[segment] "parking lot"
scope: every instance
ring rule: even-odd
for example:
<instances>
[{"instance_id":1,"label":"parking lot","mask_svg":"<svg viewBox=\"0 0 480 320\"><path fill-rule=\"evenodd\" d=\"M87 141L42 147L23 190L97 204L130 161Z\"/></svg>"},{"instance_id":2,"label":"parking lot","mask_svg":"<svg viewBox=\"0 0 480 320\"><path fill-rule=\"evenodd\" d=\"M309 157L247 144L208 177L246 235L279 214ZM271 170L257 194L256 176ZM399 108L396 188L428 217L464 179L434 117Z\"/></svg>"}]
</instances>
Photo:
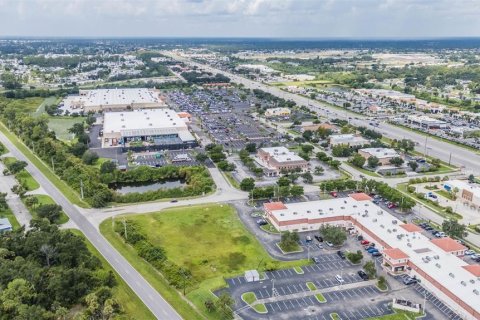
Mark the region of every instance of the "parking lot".
<instances>
[{"instance_id":1,"label":"parking lot","mask_svg":"<svg viewBox=\"0 0 480 320\"><path fill-rule=\"evenodd\" d=\"M429 304L427 307L427 313L432 310L428 306L435 308L448 319L457 320L461 320L462 318L429 291L423 287L419 282L410 286L418 295L420 297L424 297ZM401 280L407 276L403 275L397 278L397 279Z\"/></svg>"}]
</instances>

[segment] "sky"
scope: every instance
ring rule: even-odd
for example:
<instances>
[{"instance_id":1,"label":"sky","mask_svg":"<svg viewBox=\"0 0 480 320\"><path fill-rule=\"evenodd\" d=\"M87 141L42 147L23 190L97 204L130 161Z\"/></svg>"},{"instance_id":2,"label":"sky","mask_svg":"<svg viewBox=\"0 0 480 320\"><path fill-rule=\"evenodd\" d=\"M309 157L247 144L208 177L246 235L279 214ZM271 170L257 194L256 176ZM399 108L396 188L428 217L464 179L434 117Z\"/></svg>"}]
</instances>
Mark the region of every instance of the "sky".
<instances>
[{"instance_id":1,"label":"sky","mask_svg":"<svg viewBox=\"0 0 480 320\"><path fill-rule=\"evenodd\" d=\"M0 0L0 36L71 37L262 37L295 38L411 38L476 37L480 36L480 0Z\"/></svg>"}]
</instances>

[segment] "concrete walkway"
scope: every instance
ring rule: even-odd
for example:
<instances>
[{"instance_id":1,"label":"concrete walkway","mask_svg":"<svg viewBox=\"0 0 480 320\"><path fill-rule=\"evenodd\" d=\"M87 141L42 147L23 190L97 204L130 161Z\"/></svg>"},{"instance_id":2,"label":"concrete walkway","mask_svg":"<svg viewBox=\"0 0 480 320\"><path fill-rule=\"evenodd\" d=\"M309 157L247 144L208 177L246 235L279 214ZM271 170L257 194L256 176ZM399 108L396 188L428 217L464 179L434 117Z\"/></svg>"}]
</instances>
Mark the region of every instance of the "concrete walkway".
<instances>
[{"instance_id":1,"label":"concrete walkway","mask_svg":"<svg viewBox=\"0 0 480 320\"><path fill-rule=\"evenodd\" d=\"M17 180L13 175L5 176L2 175L0 179L0 192L7 193L6 200L9 207L12 211L20 225L24 225L28 230L32 217L29 211L23 203L18 195L14 194L11 190L13 186L18 184ZM0 173L1 175L6 166L0 160Z\"/></svg>"}]
</instances>

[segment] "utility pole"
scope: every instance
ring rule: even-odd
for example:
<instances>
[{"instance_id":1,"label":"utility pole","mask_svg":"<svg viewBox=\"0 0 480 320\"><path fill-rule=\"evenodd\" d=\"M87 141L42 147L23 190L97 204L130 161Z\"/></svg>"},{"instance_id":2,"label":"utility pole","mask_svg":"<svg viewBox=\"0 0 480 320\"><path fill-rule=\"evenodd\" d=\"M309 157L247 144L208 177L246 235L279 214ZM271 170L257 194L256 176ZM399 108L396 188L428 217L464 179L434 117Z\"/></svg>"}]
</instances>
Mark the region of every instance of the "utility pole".
<instances>
[{"instance_id":1,"label":"utility pole","mask_svg":"<svg viewBox=\"0 0 480 320\"><path fill-rule=\"evenodd\" d=\"M425 143L424 154L424 158L426 162L427 156L427 144L428 136L426 136L425 139Z\"/></svg>"},{"instance_id":2,"label":"utility pole","mask_svg":"<svg viewBox=\"0 0 480 320\"><path fill-rule=\"evenodd\" d=\"M51 162L53 171L55 174L55 169L53 157L51 157Z\"/></svg>"},{"instance_id":3,"label":"utility pole","mask_svg":"<svg viewBox=\"0 0 480 320\"><path fill-rule=\"evenodd\" d=\"M83 184L83 180L80 180L81 198L84 199L84 195Z\"/></svg>"},{"instance_id":4,"label":"utility pole","mask_svg":"<svg viewBox=\"0 0 480 320\"><path fill-rule=\"evenodd\" d=\"M448 164L450 167L451 161L452 153L450 151Z\"/></svg>"},{"instance_id":5,"label":"utility pole","mask_svg":"<svg viewBox=\"0 0 480 320\"><path fill-rule=\"evenodd\" d=\"M127 225L125 217L123 217L124 233L126 241L127 239L128 241L127 229L126 225Z\"/></svg>"}]
</instances>

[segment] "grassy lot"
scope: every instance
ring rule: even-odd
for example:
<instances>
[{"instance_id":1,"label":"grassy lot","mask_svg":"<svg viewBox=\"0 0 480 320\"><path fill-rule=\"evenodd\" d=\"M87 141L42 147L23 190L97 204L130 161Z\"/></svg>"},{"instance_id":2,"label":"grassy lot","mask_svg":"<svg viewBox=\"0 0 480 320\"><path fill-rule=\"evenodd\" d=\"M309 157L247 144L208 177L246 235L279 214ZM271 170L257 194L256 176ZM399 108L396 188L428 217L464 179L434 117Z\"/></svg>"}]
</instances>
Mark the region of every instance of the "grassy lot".
<instances>
[{"instance_id":1,"label":"grassy lot","mask_svg":"<svg viewBox=\"0 0 480 320\"><path fill-rule=\"evenodd\" d=\"M196 283L194 287L188 288L187 298L194 303L195 308L185 301L179 292L169 286L156 269L139 257L134 249L127 245L123 241L112 229L112 224L110 220L104 221L100 226L101 232L117 249L185 319L196 319L202 316L209 319L214 319L219 316L214 313L208 313L204 305L205 300L214 298L213 291L226 286L224 278L242 274L244 270L257 269L265 269L265 264L270 268L283 268L309 264L306 260L283 262L273 260L254 237L246 230L233 208L227 205L210 204L197 206L170 209L155 213L128 216L129 220L135 221L152 244L162 246L166 251L167 257L173 262L190 270Z\"/></svg>"},{"instance_id":2,"label":"grassy lot","mask_svg":"<svg viewBox=\"0 0 480 320\"><path fill-rule=\"evenodd\" d=\"M24 187L26 187L27 191L32 191L38 189L40 186L37 181L33 178L29 172L25 170L22 170L15 175L15 177L19 183L23 182ZM9 165L14 162L18 160L17 159L13 157L5 157L4 156L3 161L6 166Z\"/></svg>"},{"instance_id":3,"label":"grassy lot","mask_svg":"<svg viewBox=\"0 0 480 320\"><path fill-rule=\"evenodd\" d=\"M251 292L246 292L241 295L241 299L248 304L251 305L257 301L257 297L256 297L255 293ZM263 304L257 304L253 306L253 309L259 313L266 313L269 311L265 308L267 307Z\"/></svg>"},{"instance_id":4,"label":"grassy lot","mask_svg":"<svg viewBox=\"0 0 480 320\"><path fill-rule=\"evenodd\" d=\"M334 320L341 320L340 316L336 313L331 313L330 316L331 319Z\"/></svg>"},{"instance_id":5,"label":"grassy lot","mask_svg":"<svg viewBox=\"0 0 480 320\"><path fill-rule=\"evenodd\" d=\"M28 160L36 166L65 196L72 203L85 208L90 207L87 203L81 200L77 192L75 191L57 176L53 172L43 161L33 154L31 150L13 134L6 128L4 124L0 122L0 131L22 152Z\"/></svg>"},{"instance_id":6,"label":"grassy lot","mask_svg":"<svg viewBox=\"0 0 480 320\"><path fill-rule=\"evenodd\" d=\"M279 82L273 83L270 85L279 86L315 86L318 84L333 84L333 82L329 80L307 80L303 81L297 81L283 82Z\"/></svg>"},{"instance_id":7,"label":"grassy lot","mask_svg":"<svg viewBox=\"0 0 480 320\"><path fill-rule=\"evenodd\" d=\"M59 102L60 99L55 96L51 96L44 99L43 101L37 108L33 114L33 116L39 116L45 113L45 106L48 105L54 104Z\"/></svg>"},{"instance_id":8,"label":"grassy lot","mask_svg":"<svg viewBox=\"0 0 480 320\"><path fill-rule=\"evenodd\" d=\"M113 295L122 307L124 314L117 318L120 320L139 319L146 320L155 319L154 315L150 311L132 290L116 272L97 250L85 237L81 231L77 230L70 230L74 233L82 237L91 253L97 257L101 261L103 268L107 271L112 271L115 275L117 282L117 286L113 290Z\"/></svg>"},{"instance_id":9,"label":"grassy lot","mask_svg":"<svg viewBox=\"0 0 480 320\"><path fill-rule=\"evenodd\" d=\"M49 129L55 132L56 136L59 140L68 141L72 141L73 135L67 131L76 123L81 123L87 118L83 117L49 117L48 124Z\"/></svg>"},{"instance_id":10,"label":"grassy lot","mask_svg":"<svg viewBox=\"0 0 480 320\"><path fill-rule=\"evenodd\" d=\"M46 195L31 195L31 197L34 197L38 199L38 203L35 207L34 209L30 208L27 207L32 215L32 217L36 218L37 216L36 208L37 208L42 205L52 204L56 204L55 202L50 196ZM69 217L62 211L61 210L60 217L57 221L54 222L57 224L61 224L65 223L69 221ZM21 200L25 203L25 197Z\"/></svg>"},{"instance_id":11,"label":"grassy lot","mask_svg":"<svg viewBox=\"0 0 480 320\"><path fill-rule=\"evenodd\" d=\"M260 228L265 231L271 233L280 234L280 233L272 224L268 223L269 224L264 225L263 224Z\"/></svg>"},{"instance_id":12,"label":"grassy lot","mask_svg":"<svg viewBox=\"0 0 480 320\"><path fill-rule=\"evenodd\" d=\"M8 218L10 223L12 226L13 230L16 230L20 228L21 227L18 221L13 213L9 207L8 209L2 210L0 210L0 218Z\"/></svg>"},{"instance_id":13,"label":"grassy lot","mask_svg":"<svg viewBox=\"0 0 480 320\"><path fill-rule=\"evenodd\" d=\"M24 170L23 170L18 173L15 176L18 182L22 181L24 186L25 186L28 191L32 191L38 189L40 186L38 182L34 179L28 171Z\"/></svg>"},{"instance_id":14,"label":"grassy lot","mask_svg":"<svg viewBox=\"0 0 480 320\"><path fill-rule=\"evenodd\" d=\"M452 197L451 193L447 192L449 191L443 190L438 190L434 191L434 192L450 200L453 200Z\"/></svg>"},{"instance_id":15,"label":"grassy lot","mask_svg":"<svg viewBox=\"0 0 480 320\"><path fill-rule=\"evenodd\" d=\"M31 98L17 99L9 99L8 106L12 106L17 109L21 110L23 112L28 113L32 113L36 112L39 106L40 105L41 105L44 100L44 98L40 97L29 97Z\"/></svg>"}]
</instances>

